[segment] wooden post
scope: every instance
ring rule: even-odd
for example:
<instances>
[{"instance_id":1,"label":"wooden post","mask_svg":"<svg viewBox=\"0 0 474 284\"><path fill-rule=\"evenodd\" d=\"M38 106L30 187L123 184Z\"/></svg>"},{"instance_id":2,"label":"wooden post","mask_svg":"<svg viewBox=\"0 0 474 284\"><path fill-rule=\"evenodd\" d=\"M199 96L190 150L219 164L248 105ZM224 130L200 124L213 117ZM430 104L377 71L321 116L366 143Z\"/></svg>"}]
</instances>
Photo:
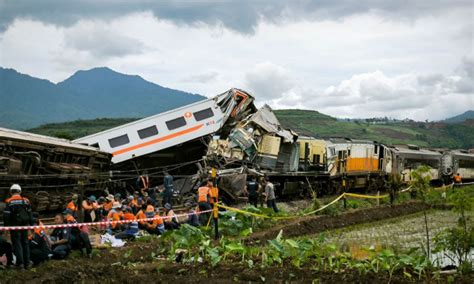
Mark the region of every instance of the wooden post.
<instances>
[{"instance_id":1,"label":"wooden post","mask_svg":"<svg viewBox=\"0 0 474 284\"><path fill-rule=\"evenodd\" d=\"M217 240L218 240L219 236L218 231L218 205L217 207L218 200L218 196L215 196L215 200L213 200L213 213L212 211L214 222L215 234L214 239ZM216 187L217 190L217 169L213 167L211 171L211 175L213 183L213 187Z\"/></svg>"}]
</instances>

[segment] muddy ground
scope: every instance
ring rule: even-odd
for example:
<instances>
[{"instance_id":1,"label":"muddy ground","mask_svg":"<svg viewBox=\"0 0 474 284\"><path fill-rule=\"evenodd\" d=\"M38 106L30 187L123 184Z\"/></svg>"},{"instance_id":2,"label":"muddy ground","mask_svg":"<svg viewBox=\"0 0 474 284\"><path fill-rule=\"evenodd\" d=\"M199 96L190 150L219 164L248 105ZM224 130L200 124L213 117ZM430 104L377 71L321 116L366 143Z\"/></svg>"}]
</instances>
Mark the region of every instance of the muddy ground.
<instances>
[{"instance_id":1,"label":"muddy ground","mask_svg":"<svg viewBox=\"0 0 474 284\"><path fill-rule=\"evenodd\" d=\"M299 269L289 264L284 264L280 267L261 268L257 265L251 269L240 264L223 263L213 268L204 264L197 264L193 265L172 263L165 260L159 260L152 257L150 252L158 250L154 243L148 244L134 243L127 247L119 249L108 249L100 251L92 260L78 256L62 261L51 261L28 271L3 271L0 277L0 283L78 283L94 282L113 283L134 282L138 283L157 282L166 282L183 283L187 282L202 283L247 283L252 282L285 283L289 282L297 283L405 283L409 280L401 275L394 275L391 279L387 273L369 273L361 276L357 271L343 271L339 273L323 273L312 270L309 265ZM474 273L460 278L453 278L454 283L474 283ZM436 281L428 281L434 283L438 282L447 283L449 276L445 275ZM122 256L130 251L132 252L126 259Z\"/></svg>"},{"instance_id":2,"label":"muddy ground","mask_svg":"<svg viewBox=\"0 0 474 284\"><path fill-rule=\"evenodd\" d=\"M212 269L208 264L179 264L166 260L159 256L159 243L152 240L148 242L138 241L132 242L121 248L110 248L95 250L92 259L85 258L75 253L66 260L59 261L53 260L26 271L5 270L0 272L0 283L11 283L26 282L30 283L105 282L173 282L177 283L190 282L222 283L237 282L258 282L281 283L289 281L297 283L310 283L314 280L324 283L405 283L409 280L401 275L395 275L391 280L388 274L384 273L360 275L357 271L344 271L340 273L323 273L312 270L309 265L299 269L289 264L285 264L281 267L261 268L257 262L252 269L239 263L222 262ZM425 204L414 202L404 204L366 209L353 210L336 216L314 216L301 218L297 220L259 232L246 239L247 242L263 241L274 238L282 228L286 237L294 237L312 234L326 230L401 216L418 212L426 208ZM454 280L457 283L474 283L474 273ZM448 282L448 276L441 276L440 283Z\"/></svg>"}]
</instances>

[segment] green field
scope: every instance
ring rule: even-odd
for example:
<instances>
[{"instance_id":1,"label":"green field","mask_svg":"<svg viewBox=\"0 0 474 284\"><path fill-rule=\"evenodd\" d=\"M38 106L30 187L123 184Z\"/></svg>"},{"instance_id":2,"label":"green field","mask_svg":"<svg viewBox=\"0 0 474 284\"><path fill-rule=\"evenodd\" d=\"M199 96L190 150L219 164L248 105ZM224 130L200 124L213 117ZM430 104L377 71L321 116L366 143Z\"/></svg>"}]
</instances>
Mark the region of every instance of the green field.
<instances>
[{"instance_id":1,"label":"green field","mask_svg":"<svg viewBox=\"0 0 474 284\"><path fill-rule=\"evenodd\" d=\"M290 128L303 135L309 135L319 137L344 137L356 139L364 139L378 141L387 144L415 144L421 146L437 148L474 148L474 124L470 122L452 124L437 122L398 122L374 123L340 120L315 111L301 110L275 110L277 117L285 128ZM29 130L30 132L70 139L81 137L114 127L135 120L131 118L111 119L105 118L91 120L79 120L71 122L48 124Z\"/></svg>"}]
</instances>

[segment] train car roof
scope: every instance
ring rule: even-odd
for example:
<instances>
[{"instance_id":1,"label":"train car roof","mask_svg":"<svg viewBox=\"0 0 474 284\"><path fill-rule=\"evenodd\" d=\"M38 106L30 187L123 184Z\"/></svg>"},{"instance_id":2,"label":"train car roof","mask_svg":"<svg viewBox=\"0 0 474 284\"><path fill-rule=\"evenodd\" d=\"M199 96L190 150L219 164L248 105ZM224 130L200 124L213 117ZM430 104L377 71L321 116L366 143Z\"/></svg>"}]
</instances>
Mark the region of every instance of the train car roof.
<instances>
[{"instance_id":1,"label":"train car roof","mask_svg":"<svg viewBox=\"0 0 474 284\"><path fill-rule=\"evenodd\" d=\"M201 100L196 102L179 107L163 112L150 116L130 122L129 123L120 125L113 128L109 129L73 140L78 143L82 143L80 141L104 134L105 133L112 132L119 129L125 128L132 125L140 123L145 121L152 120L157 118L180 110L184 110L190 107L201 104L207 101L214 100L222 96L229 94L230 92L237 91L242 92L252 97L249 93L243 90L235 88L231 88L225 92L206 99Z\"/></svg>"},{"instance_id":2,"label":"train car roof","mask_svg":"<svg viewBox=\"0 0 474 284\"><path fill-rule=\"evenodd\" d=\"M106 154L95 147L88 146L81 144L75 143L71 141L64 139L47 136L20 131L4 128L0 128L0 138L5 138L22 141L32 142L40 144L45 144L59 146L67 148L72 148L80 150L100 152Z\"/></svg>"},{"instance_id":3,"label":"train car roof","mask_svg":"<svg viewBox=\"0 0 474 284\"><path fill-rule=\"evenodd\" d=\"M324 139L327 140L333 143L343 143L364 144L377 144L376 142L368 140L356 139L347 138L339 137L333 137L332 138L328 138Z\"/></svg>"},{"instance_id":4,"label":"train car roof","mask_svg":"<svg viewBox=\"0 0 474 284\"><path fill-rule=\"evenodd\" d=\"M468 151L462 150L453 150L450 152L454 155L453 156L465 159L466 160L474 160L474 153L469 153Z\"/></svg>"},{"instance_id":5,"label":"train car roof","mask_svg":"<svg viewBox=\"0 0 474 284\"><path fill-rule=\"evenodd\" d=\"M394 146L389 146L390 149L400 155L403 156L410 158L418 158L418 157L435 159L439 158L443 155L442 154L438 152L432 150L419 148L419 147L415 148L410 145L398 145Z\"/></svg>"}]
</instances>

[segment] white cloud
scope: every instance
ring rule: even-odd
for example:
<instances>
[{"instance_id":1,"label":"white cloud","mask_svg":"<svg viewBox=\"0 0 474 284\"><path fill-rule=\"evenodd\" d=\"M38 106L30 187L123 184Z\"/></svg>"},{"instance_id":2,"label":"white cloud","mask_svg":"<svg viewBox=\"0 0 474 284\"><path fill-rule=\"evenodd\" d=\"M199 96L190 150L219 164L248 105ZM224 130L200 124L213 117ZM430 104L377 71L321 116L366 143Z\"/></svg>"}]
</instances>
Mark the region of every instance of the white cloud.
<instances>
[{"instance_id":1,"label":"white cloud","mask_svg":"<svg viewBox=\"0 0 474 284\"><path fill-rule=\"evenodd\" d=\"M105 25L100 22L80 22L66 31L65 36L65 43L67 47L80 51L85 51L95 57L100 58L119 57L134 54L139 54L143 52L144 46L141 41L129 36L123 35L118 29L114 29L113 26Z\"/></svg>"},{"instance_id":2,"label":"white cloud","mask_svg":"<svg viewBox=\"0 0 474 284\"><path fill-rule=\"evenodd\" d=\"M256 95L258 101L268 103L275 108L299 108L314 109L339 117L391 116L400 118L433 119L441 118L474 108L473 49L472 10L455 8L437 11L436 15L424 14L411 21L397 21L380 13L357 13L338 18L324 17L314 20L310 17L300 21L259 21L252 34L243 34L221 25L202 24L187 26L159 18L151 12L126 13L108 18L83 18L65 25L54 26L38 21L18 19L0 35L0 66L16 69L23 73L57 82L65 79L79 69L107 66L119 72L139 75L150 81L169 87L210 96L220 93L232 87L247 88Z\"/></svg>"},{"instance_id":3,"label":"white cloud","mask_svg":"<svg viewBox=\"0 0 474 284\"><path fill-rule=\"evenodd\" d=\"M295 87L296 82L292 79L289 71L282 67L269 62L261 63L256 65L250 70L246 72L244 85L248 90L256 95L258 99L262 101L277 100L281 98L290 90Z\"/></svg>"}]
</instances>

